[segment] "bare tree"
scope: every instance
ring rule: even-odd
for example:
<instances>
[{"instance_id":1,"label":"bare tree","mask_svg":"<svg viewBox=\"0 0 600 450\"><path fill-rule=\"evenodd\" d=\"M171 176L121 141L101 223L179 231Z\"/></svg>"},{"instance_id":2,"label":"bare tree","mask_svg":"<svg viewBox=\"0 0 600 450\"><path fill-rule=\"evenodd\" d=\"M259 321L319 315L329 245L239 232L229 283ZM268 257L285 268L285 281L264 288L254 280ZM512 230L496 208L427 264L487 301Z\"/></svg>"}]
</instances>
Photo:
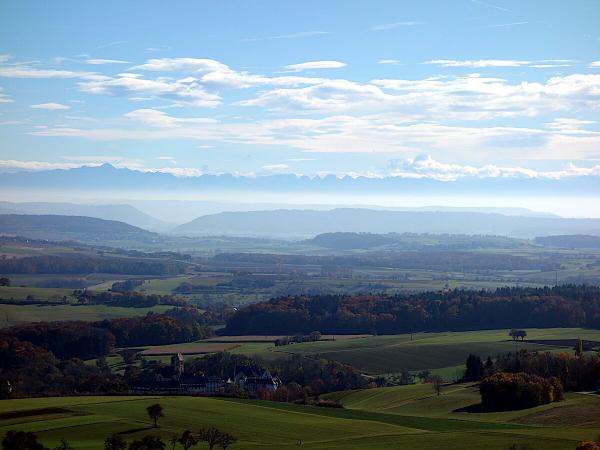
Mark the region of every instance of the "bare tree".
<instances>
[{"instance_id":1,"label":"bare tree","mask_svg":"<svg viewBox=\"0 0 600 450\"><path fill-rule=\"evenodd\" d=\"M207 442L210 450L213 450L214 446L219 443L219 440L222 434L219 430L212 426L205 429L201 429L198 434L200 440Z\"/></svg>"},{"instance_id":2,"label":"bare tree","mask_svg":"<svg viewBox=\"0 0 600 450\"><path fill-rule=\"evenodd\" d=\"M198 443L198 440L190 430L185 430L182 434L180 438L177 440L185 450L187 450L194 446Z\"/></svg>"}]
</instances>

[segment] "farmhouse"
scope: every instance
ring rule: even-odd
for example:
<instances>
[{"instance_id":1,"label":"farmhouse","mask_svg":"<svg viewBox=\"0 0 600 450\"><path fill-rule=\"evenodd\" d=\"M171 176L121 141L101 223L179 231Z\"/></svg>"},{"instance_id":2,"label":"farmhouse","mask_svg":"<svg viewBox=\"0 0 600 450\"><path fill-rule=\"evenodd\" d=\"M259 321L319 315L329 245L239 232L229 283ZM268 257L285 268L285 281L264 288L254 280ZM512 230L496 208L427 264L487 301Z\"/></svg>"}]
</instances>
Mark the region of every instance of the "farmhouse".
<instances>
[{"instance_id":1,"label":"farmhouse","mask_svg":"<svg viewBox=\"0 0 600 450\"><path fill-rule=\"evenodd\" d=\"M277 377L272 376L270 372L266 369L263 370L256 366L244 366L240 367L236 367L233 381L236 386L249 392L257 392L261 390L272 392L276 391L281 382Z\"/></svg>"}]
</instances>

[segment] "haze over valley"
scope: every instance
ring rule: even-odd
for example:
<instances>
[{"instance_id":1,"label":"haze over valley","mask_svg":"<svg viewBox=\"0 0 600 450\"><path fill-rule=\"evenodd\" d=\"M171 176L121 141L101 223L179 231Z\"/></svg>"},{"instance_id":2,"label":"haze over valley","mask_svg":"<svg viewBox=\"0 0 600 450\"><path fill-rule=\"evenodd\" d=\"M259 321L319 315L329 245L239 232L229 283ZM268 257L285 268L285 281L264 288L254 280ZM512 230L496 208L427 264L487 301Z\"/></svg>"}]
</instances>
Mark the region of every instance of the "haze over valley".
<instances>
[{"instance_id":1,"label":"haze over valley","mask_svg":"<svg viewBox=\"0 0 600 450\"><path fill-rule=\"evenodd\" d=\"M600 450L600 3L594 0L320 1L52 1L0 2L0 450L246 450L287 449Z\"/></svg>"}]
</instances>

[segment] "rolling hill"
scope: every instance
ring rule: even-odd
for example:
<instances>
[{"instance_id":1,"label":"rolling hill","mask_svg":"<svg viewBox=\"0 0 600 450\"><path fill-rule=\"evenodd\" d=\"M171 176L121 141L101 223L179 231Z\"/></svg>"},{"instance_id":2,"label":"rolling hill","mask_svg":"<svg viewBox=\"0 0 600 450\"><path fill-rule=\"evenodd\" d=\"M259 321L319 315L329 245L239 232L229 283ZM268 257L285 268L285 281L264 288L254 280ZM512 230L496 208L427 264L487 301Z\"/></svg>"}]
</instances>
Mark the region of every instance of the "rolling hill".
<instances>
[{"instance_id":1,"label":"rolling hill","mask_svg":"<svg viewBox=\"0 0 600 450\"><path fill-rule=\"evenodd\" d=\"M326 211L312 210L287 210L232 212L227 212L203 216L175 228L174 233L184 235L212 235L266 236L291 238L310 237L323 233L340 232L397 233L435 233L497 235L528 238L546 235L569 234L579 234L600 235L600 219L572 219L552 217L538 217L510 216L497 213L429 211L388 211L352 208L340 208Z\"/></svg>"},{"instance_id":2,"label":"rolling hill","mask_svg":"<svg viewBox=\"0 0 600 450\"><path fill-rule=\"evenodd\" d=\"M26 202L22 203L6 202L0 202L0 214L46 215L83 216L115 221L124 222L130 225L154 231L160 231L168 229L170 225L162 221L140 211L131 205L125 204L101 204L97 205L91 204L58 203L54 202Z\"/></svg>"},{"instance_id":3,"label":"rolling hill","mask_svg":"<svg viewBox=\"0 0 600 450\"><path fill-rule=\"evenodd\" d=\"M31 215L5 214L0 216L0 234L5 235L20 236L35 239L45 239L54 241L71 240L86 242L93 242L105 244L116 241L127 241L148 242L156 240L159 235L122 222L79 216L55 215Z\"/></svg>"}]
</instances>

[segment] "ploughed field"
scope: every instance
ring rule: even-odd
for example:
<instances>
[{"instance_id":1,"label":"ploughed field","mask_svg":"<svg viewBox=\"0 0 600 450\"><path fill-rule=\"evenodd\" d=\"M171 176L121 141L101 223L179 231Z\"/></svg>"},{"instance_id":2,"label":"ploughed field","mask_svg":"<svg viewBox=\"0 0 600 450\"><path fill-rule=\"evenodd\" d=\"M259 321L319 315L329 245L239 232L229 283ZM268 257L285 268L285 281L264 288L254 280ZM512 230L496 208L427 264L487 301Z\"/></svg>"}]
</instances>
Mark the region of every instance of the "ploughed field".
<instances>
[{"instance_id":1,"label":"ploughed field","mask_svg":"<svg viewBox=\"0 0 600 450\"><path fill-rule=\"evenodd\" d=\"M149 434L161 435L165 441L186 429L195 430L212 425L239 438L233 449L299 448L320 449L468 449L505 450L513 444L527 444L536 449L574 449L577 441L596 437L600 431L600 416L592 414L600 408L600 396L568 393L567 399L559 404L546 405L526 410L480 414L454 411L479 401L476 388L472 385L450 385L444 387L438 398L429 385L413 385L329 394L327 397L341 400L346 409L327 408L261 401L190 397L73 397L9 400L0 401L0 436L10 429L34 431L43 443L51 448L64 438L76 449L101 449L108 434L119 433L128 441ZM153 429L144 409L156 401L163 406L165 417L159 421L159 428ZM194 448L207 448L205 443Z\"/></svg>"}]
</instances>

